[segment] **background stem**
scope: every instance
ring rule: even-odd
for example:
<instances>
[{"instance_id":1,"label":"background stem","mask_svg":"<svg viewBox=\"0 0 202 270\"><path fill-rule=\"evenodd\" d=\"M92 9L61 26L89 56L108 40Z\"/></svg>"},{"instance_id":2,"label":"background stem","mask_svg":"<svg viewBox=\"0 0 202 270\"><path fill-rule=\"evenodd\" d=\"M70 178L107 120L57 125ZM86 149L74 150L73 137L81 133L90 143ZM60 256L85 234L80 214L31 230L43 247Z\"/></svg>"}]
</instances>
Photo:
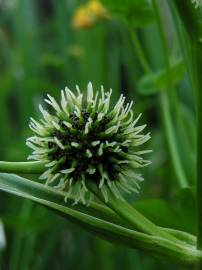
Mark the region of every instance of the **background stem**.
<instances>
[{"instance_id":1,"label":"background stem","mask_svg":"<svg viewBox=\"0 0 202 270\"><path fill-rule=\"evenodd\" d=\"M45 163L43 162L38 161L26 162L14 162L0 161L0 172L12 173L29 174L39 174L44 172L44 167Z\"/></svg>"},{"instance_id":2,"label":"background stem","mask_svg":"<svg viewBox=\"0 0 202 270\"><path fill-rule=\"evenodd\" d=\"M197 169L196 167L197 175L197 207L198 215L197 246L199 250L202 250L202 79L201 75L202 65L202 48L200 39L202 30L202 27L200 21L199 14L197 10L191 1L185 0L182 5L181 0L174 0L182 21L189 36L191 44L192 55L193 59L193 75L195 83L194 82L196 97L196 106L197 132ZM202 268L202 261L201 261L198 269L201 270Z\"/></svg>"},{"instance_id":3,"label":"background stem","mask_svg":"<svg viewBox=\"0 0 202 270\"><path fill-rule=\"evenodd\" d=\"M133 45L135 49L136 54L138 58L142 68L145 72L146 73L152 72L152 71L147 60L145 56L144 49L143 51L141 43L140 41L135 31L136 30L130 29L130 35L132 42Z\"/></svg>"},{"instance_id":4,"label":"background stem","mask_svg":"<svg viewBox=\"0 0 202 270\"><path fill-rule=\"evenodd\" d=\"M174 170L180 187L184 188L188 186L188 181L185 173L183 167L179 152L175 135L174 128L172 121L171 108L169 100L171 100L173 105L173 109L177 117L178 123L180 118L179 113L176 92L173 87L171 70L170 65L169 53L167 45L166 37L164 31L160 14L156 0L152 0L154 10L156 17L156 19L163 51L165 66L167 73L167 86L165 90L160 92L160 104L163 116L165 129L169 148Z\"/></svg>"},{"instance_id":5,"label":"background stem","mask_svg":"<svg viewBox=\"0 0 202 270\"><path fill-rule=\"evenodd\" d=\"M202 250L202 80L201 76L202 64L202 53L201 55L202 48L201 44L198 42L195 43L197 44L193 44L193 51L195 58L196 71L197 99L196 109L197 123L197 195L198 217L198 239L197 243L198 249ZM201 266L200 270L201 268L202 270L202 264Z\"/></svg>"},{"instance_id":6,"label":"background stem","mask_svg":"<svg viewBox=\"0 0 202 270\"><path fill-rule=\"evenodd\" d=\"M178 151L175 137L174 130L170 113L169 102L168 96L164 92L160 94L160 102L162 113L162 117L163 115L165 129L167 138L168 144L172 158L173 168L174 166L175 171L178 181L179 186L182 188L184 188L188 186L185 174L184 173Z\"/></svg>"}]
</instances>

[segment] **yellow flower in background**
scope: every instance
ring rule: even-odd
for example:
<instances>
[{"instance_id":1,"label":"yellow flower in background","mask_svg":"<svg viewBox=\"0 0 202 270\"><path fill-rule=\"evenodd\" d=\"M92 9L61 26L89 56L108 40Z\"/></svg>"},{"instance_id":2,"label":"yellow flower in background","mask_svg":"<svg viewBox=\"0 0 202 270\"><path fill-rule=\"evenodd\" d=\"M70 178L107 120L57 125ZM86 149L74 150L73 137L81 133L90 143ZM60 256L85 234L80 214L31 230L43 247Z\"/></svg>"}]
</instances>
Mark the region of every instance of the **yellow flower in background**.
<instances>
[{"instance_id":1,"label":"yellow flower in background","mask_svg":"<svg viewBox=\"0 0 202 270\"><path fill-rule=\"evenodd\" d=\"M72 24L75 29L83 29L87 28L91 26L95 23L95 16L92 16L86 7L86 6L83 5L77 9L74 15Z\"/></svg>"},{"instance_id":2,"label":"yellow flower in background","mask_svg":"<svg viewBox=\"0 0 202 270\"><path fill-rule=\"evenodd\" d=\"M89 11L90 13L94 14L97 18L98 19L106 19L110 18L108 10L104 7L100 1L96 0L92 0L87 3L86 7Z\"/></svg>"},{"instance_id":3,"label":"yellow flower in background","mask_svg":"<svg viewBox=\"0 0 202 270\"><path fill-rule=\"evenodd\" d=\"M74 15L72 24L75 29L83 29L88 28L92 26L98 21L104 19L108 19L111 17L110 16L107 10L102 4L100 1L96 0L91 0L86 3L86 4L81 6L76 10Z\"/></svg>"}]
</instances>

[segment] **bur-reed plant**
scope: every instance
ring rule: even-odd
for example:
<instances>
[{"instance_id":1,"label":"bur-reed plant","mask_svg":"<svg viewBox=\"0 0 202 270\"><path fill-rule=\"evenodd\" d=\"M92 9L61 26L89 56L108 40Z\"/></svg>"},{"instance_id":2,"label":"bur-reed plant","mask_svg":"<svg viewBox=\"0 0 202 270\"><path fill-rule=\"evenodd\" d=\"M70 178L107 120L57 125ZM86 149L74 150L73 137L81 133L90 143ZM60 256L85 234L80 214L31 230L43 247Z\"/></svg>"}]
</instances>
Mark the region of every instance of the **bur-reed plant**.
<instances>
[{"instance_id":1,"label":"bur-reed plant","mask_svg":"<svg viewBox=\"0 0 202 270\"><path fill-rule=\"evenodd\" d=\"M52 96L48 95L46 102L52 107L51 111L40 106L43 119L37 121L31 118L30 126L35 135L27 140L27 145L32 148L33 152L29 158L36 161L14 162L0 161L0 189L7 192L32 200L81 225L88 230L109 241L122 243L130 247L145 250L156 256L168 258L189 266L197 267L202 270L202 198L201 194L202 186L202 171L201 167L202 145L201 141L202 129L202 88L200 75L202 59L201 54L201 29L202 31L199 2L187 0L181 1L173 0L170 6L174 13L179 15L182 25L188 42L188 46L182 46L186 62L190 65L188 69L195 98L195 106L197 118L197 186L198 228L196 236L189 233L171 228L163 228L154 223L125 199L125 192L138 192L140 183L143 179L138 172L140 168L151 163L142 157L148 150L135 150L149 139L151 135L142 133L145 125L137 126L137 118L133 116L132 103L124 104L125 100L122 95L114 107L110 109L110 99L112 92L105 92L103 88L94 94L91 83L83 93L77 86L77 95L68 89L61 92L61 100L59 104ZM163 50L165 69L164 75L166 86L159 84L159 102L161 109L173 165L178 183L181 188L188 187L189 183L180 158L171 115L171 108L170 99L176 101L174 90L175 73L171 64L159 7L156 0L152 0L152 4L147 11L149 16L151 8L155 17ZM152 70L133 28L126 19L133 17L133 13L128 10L130 17L123 17L126 27L132 39L141 67L149 74ZM35 182L14 174L39 174L41 179L46 181L46 184ZM112 3L108 8L112 7L111 14L115 5L124 5L118 1L116 4ZM133 9L141 10L141 5L137 2ZM142 18L136 21L137 26ZM182 40L179 34L179 39L182 44ZM148 8L144 2L144 8Z\"/></svg>"}]
</instances>

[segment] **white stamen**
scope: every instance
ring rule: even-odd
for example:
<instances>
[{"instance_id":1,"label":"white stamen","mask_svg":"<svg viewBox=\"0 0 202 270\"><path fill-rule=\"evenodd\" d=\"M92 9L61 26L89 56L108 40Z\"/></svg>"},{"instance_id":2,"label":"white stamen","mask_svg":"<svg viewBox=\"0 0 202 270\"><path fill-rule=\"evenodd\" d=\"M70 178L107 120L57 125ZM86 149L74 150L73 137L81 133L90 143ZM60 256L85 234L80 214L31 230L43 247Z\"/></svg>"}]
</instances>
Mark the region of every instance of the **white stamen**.
<instances>
[{"instance_id":1,"label":"white stamen","mask_svg":"<svg viewBox=\"0 0 202 270\"><path fill-rule=\"evenodd\" d=\"M54 139L57 145L63 150L65 149L64 145L59 141L57 137L54 137Z\"/></svg>"}]
</instances>

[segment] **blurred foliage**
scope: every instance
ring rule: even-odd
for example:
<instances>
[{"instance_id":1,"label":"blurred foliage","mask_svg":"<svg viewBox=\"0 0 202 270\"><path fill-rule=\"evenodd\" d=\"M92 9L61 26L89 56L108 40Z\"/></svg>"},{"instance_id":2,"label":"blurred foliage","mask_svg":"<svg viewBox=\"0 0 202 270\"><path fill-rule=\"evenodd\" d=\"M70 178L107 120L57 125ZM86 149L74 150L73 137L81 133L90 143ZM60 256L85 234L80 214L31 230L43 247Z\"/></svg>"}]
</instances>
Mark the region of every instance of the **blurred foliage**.
<instances>
[{"instance_id":1,"label":"blurred foliage","mask_svg":"<svg viewBox=\"0 0 202 270\"><path fill-rule=\"evenodd\" d=\"M59 96L60 90L67 85L73 90L78 83L82 90L91 80L96 90L103 84L105 89L112 88L114 102L122 91L128 99L135 99L135 114L143 112L143 117L152 133L152 139L149 143L149 148L153 149L152 157L153 165L145 170L145 181L140 195L128 199L132 201L147 198L146 200L136 202L137 206L153 220L158 220L160 226L171 226L195 233L195 214L194 189L179 190L179 183L172 162L159 96L161 91L168 93L172 123L182 168L190 185L195 184L195 118L190 79L185 68L184 57L167 1L159 1L162 18L162 26L166 35L169 59L174 59L170 65L170 84L168 90L167 70L164 57L164 52L155 15L150 1L136 0L103 0L102 3L111 16L106 20L97 20L83 30L72 26L73 19L78 9L89 1L59 0L0 0L0 121L1 125L0 142L0 160L26 160L28 152L24 142L30 133L28 126L29 117L36 115L38 103L42 101L47 92L55 96ZM18 270L33 269L81 269L108 269L148 270L157 269L185 269L167 262L157 260L147 254L110 244L88 234L83 230L57 216L41 206L1 193L0 218L3 222L6 236L6 248L0 250L0 269ZM139 46L143 49L151 70L147 72L140 63ZM131 35L135 34L139 43L135 43Z\"/></svg>"},{"instance_id":2,"label":"blurred foliage","mask_svg":"<svg viewBox=\"0 0 202 270\"><path fill-rule=\"evenodd\" d=\"M156 73L147 74L140 79L138 86L138 90L141 94L146 95L154 94L165 89L167 85L166 77L167 75L167 71L164 69L162 69L155 72ZM180 81L183 78L184 74L184 63L181 61L176 62L178 63L174 63L171 65L171 69L172 83L174 85Z\"/></svg>"}]
</instances>

